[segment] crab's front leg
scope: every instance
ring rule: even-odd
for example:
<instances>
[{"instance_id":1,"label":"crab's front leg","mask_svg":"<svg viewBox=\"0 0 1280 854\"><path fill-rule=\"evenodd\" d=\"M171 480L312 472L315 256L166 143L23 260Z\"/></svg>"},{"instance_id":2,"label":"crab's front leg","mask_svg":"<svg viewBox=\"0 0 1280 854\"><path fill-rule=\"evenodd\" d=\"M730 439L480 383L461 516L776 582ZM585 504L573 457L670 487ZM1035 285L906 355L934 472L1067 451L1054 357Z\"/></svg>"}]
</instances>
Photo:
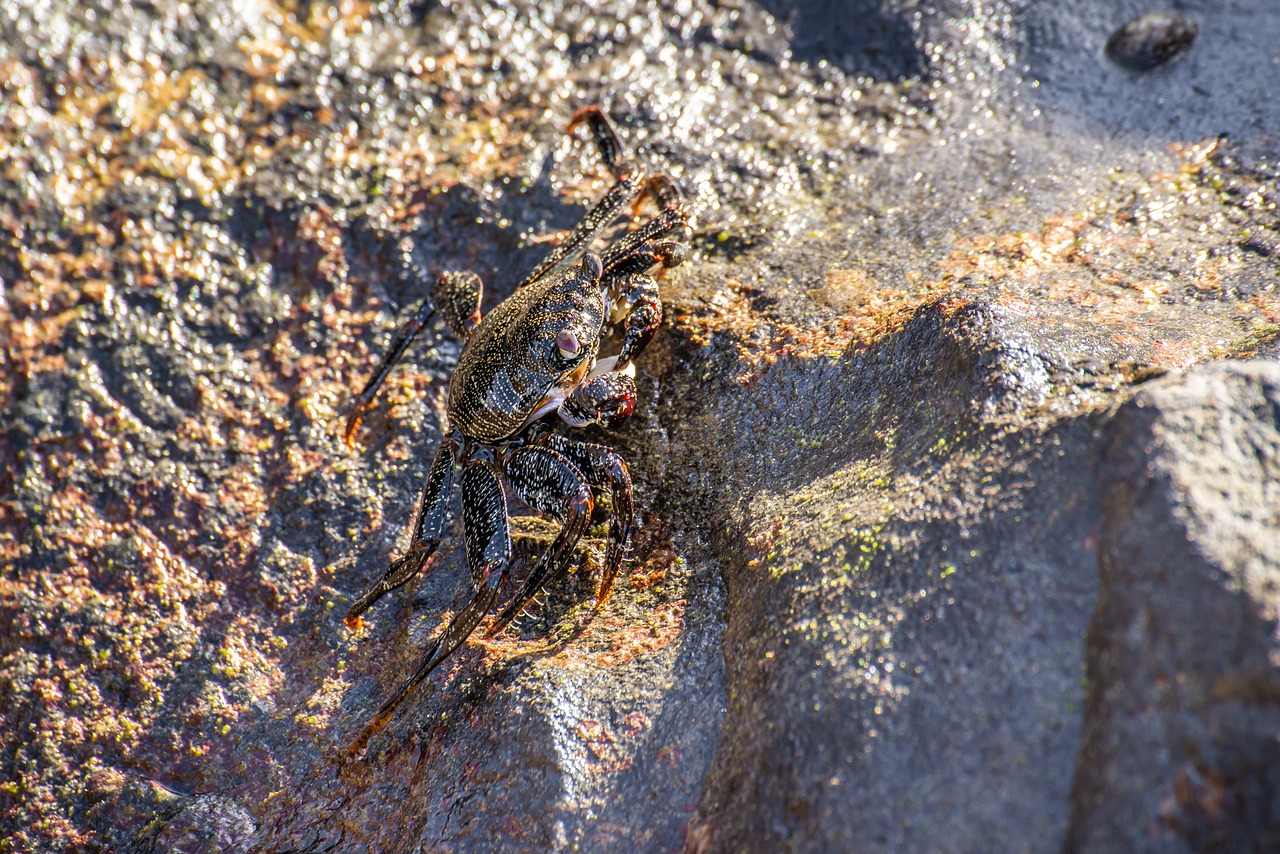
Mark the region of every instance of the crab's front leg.
<instances>
[{"instance_id":1,"label":"crab's front leg","mask_svg":"<svg viewBox=\"0 0 1280 854\"><path fill-rule=\"evenodd\" d=\"M443 273L437 280L432 294L447 326L460 339L465 340L481 319L480 307L483 293L483 284L478 275L471 271Z\"/></svg>"},{"instance_id":2,"label":"crab's front leg","mask_svg":"<svg viewBox=\"0 0 1280 854\"><path fill-rule=\"evenodd\" d=\"M659 216L626 235L606 251L602 257L603 274L601 282L610 306L610 323L624 322L624 343L617 357L617 365L624 367L643 350L661 323L662 311L657 283L647 273L654 268L669 269L680 265L688 255L688 242L691 238L690 211L673 183L665 175L656 175L650 181L648 192L663 206Z\"/></svg>"},{"instance_id":3,"label":"crab's front leg","mask_svg":"<svg viewBox=\"0 0 1280 854\"><path fill-rule=\"evenodd\" d=\"M682 263L688 251L684 243L664 240L644 243L634 251L605 268L602 284L611 307L610 322L623 321L624 340L617 358L617 365L624 368L645 348L661 324L662 310L658 286L655 280L645 272L654 267L669 269Z\"/></svg>"},{"instance_id":4,"label":"crab's front leg","mask_svg":"<svg viewBox=\"0 0 1280 854\"><path fill-rule=\"evenodd\" d=\"M663 314L657 283L648 275L641 273L626 276L614 280L614 288L619 292L613 315L622 315L623 323L623 343L617 357L617 364L626 367L648 344L660 326Z\"/></svg>"}]
</instances>

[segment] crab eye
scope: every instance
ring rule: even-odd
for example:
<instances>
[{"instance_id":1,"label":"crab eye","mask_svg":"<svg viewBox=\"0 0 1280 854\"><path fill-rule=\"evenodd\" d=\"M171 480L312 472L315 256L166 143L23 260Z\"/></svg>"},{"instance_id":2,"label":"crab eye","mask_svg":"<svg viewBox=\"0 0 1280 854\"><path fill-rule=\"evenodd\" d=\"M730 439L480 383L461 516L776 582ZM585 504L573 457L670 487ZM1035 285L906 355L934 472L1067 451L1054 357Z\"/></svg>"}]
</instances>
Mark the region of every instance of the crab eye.
<instances>
[{"instance_id":1,"label":"crab eye","mask_svg":"<svg viewBox=\"0 0 1280 854\"><path fill-rule=\"evenodd\" d=\"M564 358L569 359L576 357L581 349L581 345L575 333L569 329L563 329L557 334L556 343L560 353Z\"/></svg>"}]
</instances>

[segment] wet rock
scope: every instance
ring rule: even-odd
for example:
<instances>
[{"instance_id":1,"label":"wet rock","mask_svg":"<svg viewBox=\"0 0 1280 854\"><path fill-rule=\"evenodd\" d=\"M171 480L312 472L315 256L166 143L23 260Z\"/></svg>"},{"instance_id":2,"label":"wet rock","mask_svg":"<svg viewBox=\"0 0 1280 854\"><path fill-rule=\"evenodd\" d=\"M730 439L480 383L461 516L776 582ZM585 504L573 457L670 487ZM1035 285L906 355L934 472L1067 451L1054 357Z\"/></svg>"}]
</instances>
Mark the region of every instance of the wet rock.
<instances>
[{"instance_id":1,"label":"wet rock","mask_svg":"<svg viewBox=\"0 0 1280 854\"><path fill-rule=\"evenodd\" d=\"M767 0L760 5L771 13L784 32L768 31L776 38L774 51L778 53L788 50L793 58L813 64L831 63L851 74L860 74L886 80L901 80L918 76L926 69L926 62L912 30L912 16L908 10L886 5L876 0L863 0L854 3L819 0L798 3Z\"/></svg>"},{"instance_id":2,"label":"wet rock","mask_svg":"<svg viewBox=\"0 0 1280 854\"><path fill-rule=\"evenodd\" d=\"M1084 733L1074 792L1069 850L1270 850L1280 843L1280 752L1274 736L1280 726L1280 649L1277 645L1277 620L1280 616L1280 362L1208 366L1146 385L1108 424L1097 453L1099 491L1104 508L1097 542L1102 591L1088 634L1088 687Z\"/></svg>"},{"instance_id":3,"label":"wet rock","mask_svg":"<svg viewBox=\"0 0 1280 854\"><path fill-rule=\"evenodd\" d=\"M1195 52L1140 81L1103 59L1115 4L862 3L870 28L822 27L829 3L797 4L794 17L769 4L696 2L268 4L129 4L89 0L73 8L32 2L0 16L0 730L0 851L152 850L213 840L261 851L836 848L981 850L1094 841L1111 826L1093 796L1111 757L1079 749L1111 736L1084 685L1110 648L1102 630L1084 645L1101 594L1098 521L1114 507L1091 461L1124 458L1124 400L1208 361L1274 359L1280 327L1275 102L1269 95L1275 4L1248 0L1248 28L1206 13ZM466 645L353 761L349 744L470 590L456 525L433 570L345 630L340 615L405 545L426 462L441 439L444 392L459 343L431 329L367 416L354 453L340 439L347 404L428 282L443 270L477 270L494 305L609 182L590 147L563 134L569 115L592 101L608 108L629 151L676 178L698 210L694 258L662 279L665 325L638 363L639 407L620 430L585 434L616 446L631 466L641 523L608 609L587 624L602 526L585 539L580 571L496 640ZM1217 781L1240 771L1253 731L1231 722L1206 765L1176 769L1168 832L1189 844L1214 843ZM550 529L536 520L515 526L526 549L546 541ZM1142 535L1111 520L1109 545ZM1126 770L1134 781L1164 774L1159 763ZM1132 754L1141 757L1158 734L1140 730Z\"/></svg>"},{"instance_id":4,"label":"wet rock","mask_svg":"<svg viewBox=\"0 0 1280 854\"><path fill-rule=\"evenodd\" d=\"M1130 21L1119 28L1108 38L1105 48L1107 57L1121 67L1137 72L1150 71L1173 60L1187 52L1194 42L1199 31L1196 22L1187 16L1170 12L1149 12Z\"/></svg>"},{"instance_id":5,"label":"wet rock","mask_svg":"<svg viewBox=\"0 0 1280 854\"><path fill-rule=\"evenodd\" d=\"M1276 122L1276 108L1266 102L1267 71L1276 63L1264 46L1280 40L1280 9L1260 3L1244 15L1218 4L1202 3L1179 6L1175 16L1193 19L1198 31L1192 49L1150 73L1135 73L1107 58L1106 44L1125 20L1142 20L1152 5L1143 2L1099 3L1089 0L1067 0L1052 4L1025 4L1017 12L1019 36L1026 43L1022 55L1037 86L1024 94L1041 107L1047 119L1063 132L1074 126L1082 133L1131 135L1152 144L1161 139L1188 139L1226 134L1237 139L1255 138ZM1179 44L1179 39L1167 40L1172 31L1189 32L1185 24L1155 30L1151 43ZM1137 55L1154 56L1138 47Z\"/></svg>"},{"instance_id":6,"label":"wet rock","mask_svg":"<svg viewBox=\"0 0 1280 854\"><path fill-rule=\"evenodd\" d=\"M153 839L149 840L144 836L132 841L134 851L174 852L174 854L197 854L201 852L247 850L252 847L257 836L257 829L248 810L232 801L214 796L203 796L190 799L170 818L159 827Z\"/></svg>"}]
</instances>

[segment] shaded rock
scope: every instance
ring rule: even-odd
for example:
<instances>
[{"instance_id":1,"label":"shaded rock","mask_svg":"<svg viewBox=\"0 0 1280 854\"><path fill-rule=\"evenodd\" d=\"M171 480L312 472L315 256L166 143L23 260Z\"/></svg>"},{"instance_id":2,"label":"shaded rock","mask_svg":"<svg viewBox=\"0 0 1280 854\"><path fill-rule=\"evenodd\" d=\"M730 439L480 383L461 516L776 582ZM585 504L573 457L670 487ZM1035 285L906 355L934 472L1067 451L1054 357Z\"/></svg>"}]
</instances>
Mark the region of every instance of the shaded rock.
<instances>
[{"instance_id":1,"label":"shaded rock","mask_svg":"<svg viewBox=\"0 0 1280 854\"><path fill-rule=\"evenodd\" d=\"M1146 385L1108 424L1096 459L1103 512L1097 548L1103 591L1089 629L1085 729L1074 793L1070 850L1207 850L1268 851L1280 844L1280 649L1276 627L1280 612L1280 362L1210 366Z\"/></svg>"},{"instance_id":2,"label":"shaded rock","mask_svg":"<svg viewBox=\"0 0 1280 854\"><path fill-rule=\"evenodd\" d=\"M1046 120L1064 131L1068 126L1097 134L1120 134L1148 140L1226 135L1239 140L1253 139L1275 125L1279 108L1263 97L1269 73L1276 61L1263 46L1280 39L1280 9L1265 5L1248 7L1209 2L1176 3L1176 11L1162 14L1194 19L1197 30L1193 47L1176 60L1148 73L1136 74L1107 59L1107 41L1129 21L1143 21L1153 4L1139 0L1098 3L1093 0L1066 0L1055 4L1023 3L1014 13L1024 47L1020 54L1037 86L1024 94L1044 109ZM1145 31L1147 40L1138 44L1136 54L1143 55L1141 45L1184 44L1190 27L1169 23Z\"/></svg>"},{"instance_id":3,"label":"shaded rock","mask_svg":"<svg viewBox=\"0 0 1280 854\"><path fill-rule=\"evenodd\" d=\"M766 0L761 3L785 29L786 39L781 32L775 36L795 59L815 64L828 62L852 74L861 74L885 80L901 80L917 76L925 71L927 63L914 36L910 11L878 0L859 0L851 3L828 0L811 0L799 3Z\"/></svg>"},{"instance_id":4,"label":"shaded rock","mask_svg":"<svg viewBox=\"0 0 1280 854\"><path fill-rule=\"evenodd\" d=\"M177 854L199 854L211 851L246 851L251 849L257 837L257 827L248 811L233 801L210 795L191 798L178 798L179 804L159 811L163 818L155 823L154 832L144 832L124 842L122 848L132 854L151 854L155 852L173 852Z\"/></svg>"}]
</instances>

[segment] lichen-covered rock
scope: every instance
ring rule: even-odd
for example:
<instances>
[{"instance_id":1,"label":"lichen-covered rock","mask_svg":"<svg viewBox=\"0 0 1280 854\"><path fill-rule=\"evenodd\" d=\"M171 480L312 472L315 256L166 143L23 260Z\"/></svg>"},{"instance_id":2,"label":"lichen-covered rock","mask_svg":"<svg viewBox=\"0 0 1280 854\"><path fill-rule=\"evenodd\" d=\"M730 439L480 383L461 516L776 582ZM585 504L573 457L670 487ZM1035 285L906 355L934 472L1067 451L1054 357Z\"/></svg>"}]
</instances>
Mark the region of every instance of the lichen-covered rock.
<instances>
[{"instance_id":1,"label":"lichen-covered rock","mask_svg":"<svg viewBox=\"0 0 1280 854\"><path fill-rule=\"evenodd\" d=\"M1249 648L1207 643L1188 689L1158 686L1189 640L1116 670L1111 559L1157 532L1123 520L1163 504L1117 504L1121 474L1092 465L1147 452L1134 390L1160 388L1156 432L1221 411L1242 414L1259 386L1247 371L1222 371L1225 400L1160 397L1206 380L1157 380L1210 361L1275 359L1280 322L1276 99L1266 96L1280 14L1268 0L1244 0L1240 15L1202 14L1194 51L1142 78L1104 60L1106 36L1139 11L1133 3L859 2L868 26L830 25L830 2L374 3L30 1L0 10L0 731L0 851L319 850L991 850L1133 843L1123 822L1152 814L1157 843L1268 842L1272 819L1257 812L1270 777L1246 763L1267 713L1266 673L1235 666L1261 649L1262 615ZM694 259L663 278L664 327L639 363L640 407L609 439L631 463L640 520L629 567L603 614L585 623L601 530L587 538L582 573L497 640L470 643L409 700L358 760L346 748L468 591L456 530L434 571L368 613L366 628L348 633L339 615L404 546L458 344L435 332L390 379L351 451L339 439L345 409L409 306L442 269L477 269L493 301L506 295L609 180L586 145L564 140L567 118L587 102L608 108L629 148L677 179L698 209ZM1264 522L1236 487L1229 501L1178 503L1170 523L1228 546ZM1177 728L1127 728L1101 691L1162 691L1153 709ZM1202 572L1233 560L1217 552L1182 565L1210 601L1262 601ZM1214 619L1173 588L1151 593L1163 613ZM1214 665L1231 674L1206 706L1189 706ZM520 524L524 543L546 541L546 525Z\"/></svg>"}]
</instances>

